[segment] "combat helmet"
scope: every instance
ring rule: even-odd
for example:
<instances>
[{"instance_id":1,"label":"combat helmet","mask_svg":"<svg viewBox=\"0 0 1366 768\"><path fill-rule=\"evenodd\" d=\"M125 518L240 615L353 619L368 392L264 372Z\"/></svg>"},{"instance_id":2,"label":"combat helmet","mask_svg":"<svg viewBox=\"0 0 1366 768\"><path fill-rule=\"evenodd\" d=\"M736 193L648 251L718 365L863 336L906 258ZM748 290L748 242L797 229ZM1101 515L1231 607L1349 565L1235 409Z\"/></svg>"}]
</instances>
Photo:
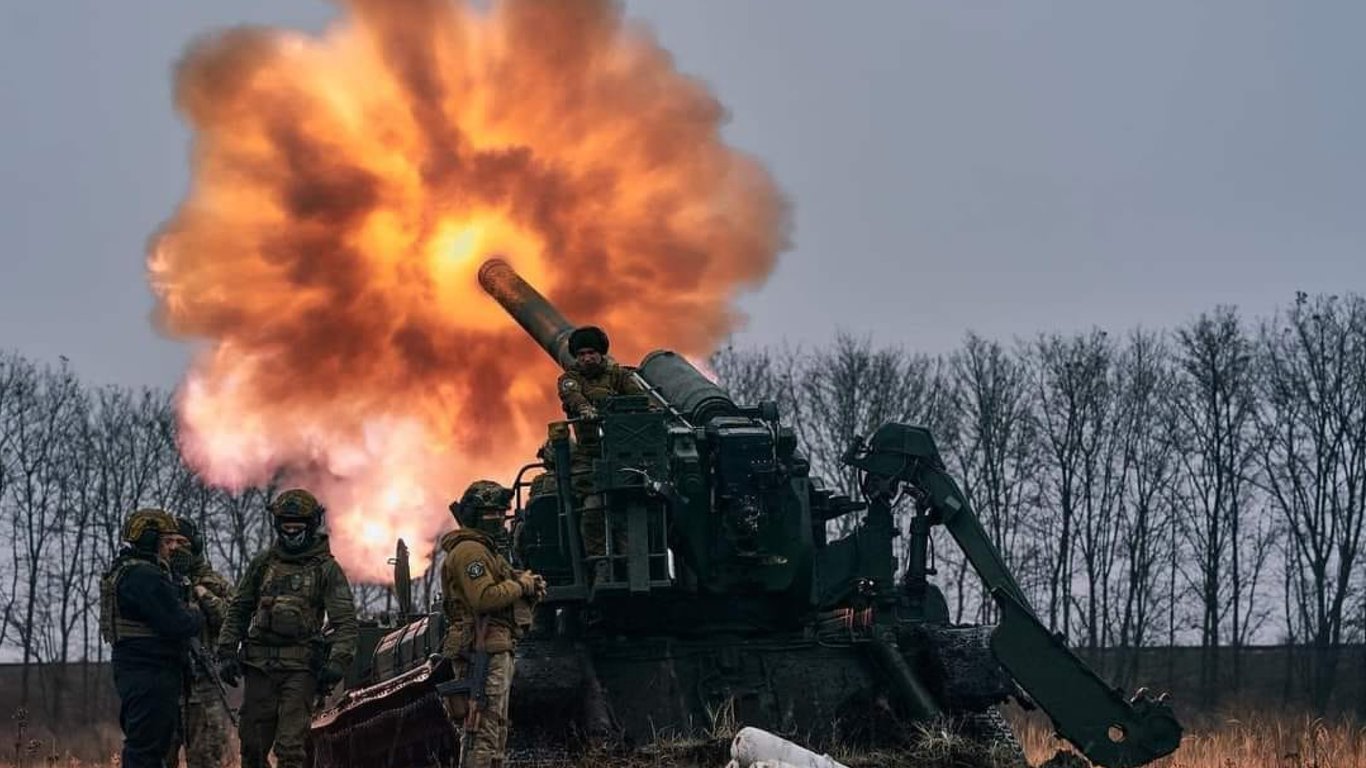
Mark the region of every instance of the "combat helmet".
<instances>
[{"instance_id":1,"label":"combat helmet","mask_svg":"<svg viewBox=\"0 0 1366 768\"><path fill-rule=\"evenodd\" d=\"M159 537L165 535L174 535L179 533L175 518L164 510L156 508L141 508L130 514L125 521L121 533L121 538L135 549L147 553L156 552Z\"/></svg>"},{"instance_id":2,"label":"combat helmet","mask_svg":"<svg viewBox=\"0 0 1366 768\"><path fill-rule=\"evenodd\" d=\"M179 548L172 553L169 559L169 563L173 572L181 576L188 576L192 571L196 562L202 560L204 547L204 539L198 525L188 517L176 516L175 520L179 534L188 540L189 546Z\"/></svg>"},{"instance_id":3,"label":"combat helmet","mask_svg":"<svg viewBox=\"0 0 1366 768\"><path fill-rule=\"evenodd\" d=\"M466 490L460 499L450 505L451 512L462 527L478 529L490 533L502 533L505 513L510 505L513 491L491 480L480 480L472 483Z\"/></svg>"},{"instance_id":4,"label":"combat helmet","mask_svg":"<svg viewBox=\"0 0 1366 768\"><path fill-rule=\"evenodd\" d=\"M280 546L288 552L300 552L312 544L321 523L322 516L325 511L314 495L305 490L296 488L285 491L274 498L266 507L272 516L274 526ZM290 523L303 523L306 527L301 531L287 532L283 526Z\"/></svg>"},{"instance_id":5,"label":"combat helmet","mask_svg":"<svg viewBox=\"0 0 1366 768\"><path fill-rule=\"evenodd\" d=\"M197 524L189 518L181 516L175 516L175 522L179 533L188 539L191 553L196 557L202 557L204 550L205 544L202 532Z\"/></svg>"}]
</instances>

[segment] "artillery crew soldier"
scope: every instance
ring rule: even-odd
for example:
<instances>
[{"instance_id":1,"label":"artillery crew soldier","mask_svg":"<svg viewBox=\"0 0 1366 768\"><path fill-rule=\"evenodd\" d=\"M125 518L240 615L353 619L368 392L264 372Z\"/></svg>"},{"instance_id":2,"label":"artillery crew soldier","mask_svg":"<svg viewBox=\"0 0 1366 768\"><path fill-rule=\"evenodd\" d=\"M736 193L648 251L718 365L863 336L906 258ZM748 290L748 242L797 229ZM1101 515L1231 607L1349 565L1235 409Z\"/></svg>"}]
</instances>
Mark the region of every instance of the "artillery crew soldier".
<instances>
[{"instance_id":1,"label":"artillery crew soldier","mask_svg":"<svg viewBox=\"0 0 1366 768\"><path fill-rule=\"evenodd\" d=\"M453 725L461 732L460 768L487 768L503 764L508 732L507 709L514 668L514 650L521 635L530 626L534 604L545 594L544 579L529 571L517 571L496 551L495 538L501 534L513 491L485 479L473 483L451 508L461 528L445 535L439 543L446 556L441 569L443 608L449 627L442 653L452 662L456 680L466 680L475 668L474 654L487 654L487 672L484 681L470 681L476 692L481 684L485 699L483 708L472 707L470 695L446 696L443 703Z\"/></svg>"},{"instance_id":2,"label":"artillery crew soldier","mask_svg":"<svg viewBox=\"0 0 1366 768\"><path fill-rule=\"evenodd\" d=\"M168 561L185 542L172 516L161 509L139 509L127 517L120 536L126 544L100 582L100 628L103 639L112 645L111 658L115 684L120 700L119 722L125 736L120 763L127 768L160 768L164 763L178 724L188 640L200 633L204 622L198 611L186 605L171 578Z\"/></svg>"},{"instance_id":3,"label":"artillery crew soldier","mask_svg":"<svg viewBox=\"0 0 1366 768\"><path fill-rule=\"evenodd\" d=\"M559 378L558 391L566 415L572 418L597 419L597 407L607 398L624 394L644 394L643 390L629 371L608 358L609 339L603 330L595 326L584 326L576 329L569 335L568 348L575 361Z\"/></svg>"},{"instance_id":4,"label":"artillery crew soldier","mask_svg":"<svg viewBox=\"0 0 1366 768\"><path fill-rule=\"evenodd\" d=\"M557 388L564 411L568 417L582 420L576 431L576 442L571 454L570 471L572 488L582 509L580 528L586 556L599 557L606 554L606 545L604 501L601 495L593 492L592 461L600 453L600 442L596 426L590 423L598 419L598 409L606 399L620 395L645 393L631 371L621 367L608 357L609 339L603 330L595 326L585 326L573 330L568 341L568 348L575 361L559 378ZM624 530L614 530L613 543L618 555L625 544ZM600 582L609 570L608 562L600 561L597 567L596 579Z\"/></svg>"},{"instance_id":5,"label":"artillery crew soldier","mask_svg":"<svg viewBox=\"0 0 1366 768\"><path fill-rule=\"evenodd\" d=\"M324 510L310 492L296 488L280 494L268 506L276 533L276 544L252 560L239 583L222 628L218 644L221 675L232 686L245 674L240 733L242 768L267 768L267 755L273 747L277 768L303 768L312 704L316 695L324 694L341 681L355 654L357 627L353 595L346 576L330 552L327 536L318 532ZM324 617L332 629L330 641L323 641Z\"/></svg>"},{"instance_id":6,"label":"artillery crew soldier","mask_svg":"<svg viewBox=\"0 0 1366 768\"><path fill-rule=\"evenodd\" d=\"M170 766L178 765L179 749L184 746L186 768L216 768L222 765L227 743L227 714L209 670L191 666L191 678L182 713L181 726L173 743L167 761ZM189 547L181 546L171 556L171 572L179 580L189 602L200 610L204 618L204 626L199 638L204 648L214 649L232 597L233 586L230 581L212 569L204 554L204 538L197 525L187 518L176 517L177 529L188 539Z\"/></svg>"}]
</instances>

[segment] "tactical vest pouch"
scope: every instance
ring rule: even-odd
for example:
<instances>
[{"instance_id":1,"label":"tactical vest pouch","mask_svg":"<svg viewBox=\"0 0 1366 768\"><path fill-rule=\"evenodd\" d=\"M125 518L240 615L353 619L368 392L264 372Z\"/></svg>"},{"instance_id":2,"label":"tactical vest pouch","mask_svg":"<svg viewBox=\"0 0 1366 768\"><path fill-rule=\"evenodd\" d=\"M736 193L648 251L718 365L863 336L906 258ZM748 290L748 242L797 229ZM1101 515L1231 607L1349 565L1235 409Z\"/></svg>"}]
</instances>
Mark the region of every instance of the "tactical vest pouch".
<instances>
[{"instance_id":1,"label":"tactical vest pouch","mask_svg":"<svg viewBox=\"0 0 1366 768\"><path fill-rule=\"evenodd\" d=\"M261 595L249 626L248 637L269 644L290 644L310 640L320 631L321 612L318 607L320 578L316 568L271 564L262 580Z\"/></svg>"},{"instance_id":2,"label":"tactical vest pouch","mask_svg":"<svg viewBox=\"0 0 1366 768\"><path fill-rule=\"evenodd\" d=\"M476 624L472 647L463 648L459 658L451 661L455 676L451 681L440 683L435 687L441 699L443 708L452 722L464 721L466 731L473 731L477 725L479 715L486 701L486 687L489 660L486 644L490 621L487 617L478 617Z\"/></svg>"},{"instance_id":3,"label":"tactical vest pouch","mask_svg":"<svg viewBox=\"0 0 1366 768\"><path fill-rule=\"evenodd\" d=\"M468 715L469 694L463 690L451 692L441 686L449 685L444 683L437 686L438 694L441 695L442 706L448 717L452 722L461 722Z\"/></svg>"},{"instance_id":4,"label":"tactical vest pouch","mask_svg":"<svg viewBox=\"0 0 1366 768\"><path fill-rule=\"evenodd\" d=\"M293 642L309 640L318 632L313 616L315 612L302 597L295 595L265 596L259 600L257 611L253 615L248 634L255 639L268 639Z\"/></svg>"},{"instance_id":5,"label":"tactical vest pouch","mask_svg":"<svg viewBox=\"0 0 1366 768\"><path fill-rule=\"evenodd\" d=\"M453 661L459 657L462 651L468 644L466 640L466 625L460 620L450 620L442 646L442 656ZM447 611L445 615L449 617L457 615L452 611Z\"/></svg>"}]
</instances>

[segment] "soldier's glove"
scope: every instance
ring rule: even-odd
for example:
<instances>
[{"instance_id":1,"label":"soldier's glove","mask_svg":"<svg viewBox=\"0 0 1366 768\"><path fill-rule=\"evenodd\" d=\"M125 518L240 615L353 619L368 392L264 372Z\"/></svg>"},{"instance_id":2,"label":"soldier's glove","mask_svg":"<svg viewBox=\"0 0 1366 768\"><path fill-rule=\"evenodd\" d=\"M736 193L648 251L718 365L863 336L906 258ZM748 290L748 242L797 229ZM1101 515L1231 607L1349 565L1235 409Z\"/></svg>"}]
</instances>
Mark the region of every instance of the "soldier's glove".
<instances>
[{"instance_id":1,"label":"soldier's glove","mask_svg":"<svg viewBox=\"0 0 1366 768\"><path fill-rule=\"evenodd\" d=\"M219 676L226 685L237 687L242 675L240 663L236 652L220 650L217 661Z\"/></svg>"},{"instance_id":2,"label":"soldier's glove","mask_svg":"<svg viewBox=\"0 0 1366 768\"><path fill-rule=\"evenodd\" d=\"M207 616L197 601L184 604L187 611L194 619L198 627L203 628L207 622Z\"/></svg>"},{"instance_id":3,"label":"soldier's glove","mask_svg":"<svg viewBox=\"0 0 1366 768\"><path fill-rule=\"evenodd\" d=\"M580 419L587 421L596 421L599 419L599 415L596 409L591 406L584 406L579 413Z\"/></svg>"},{"instance_id":4,"label":"soldier's glove","mask_svg":"<svg viewBox=\"0 0 1366 768\"><path fill-rule=\"evenodd\" d=\"M329 691L339 682L344 679L345 671L338 661L330 661L318 672L317 679L317 686L320 692L325 692Z\"/></svg>"},{"instance_id":5,"label":"soldier's glove","mask_svg":"<svg viewBox=\"0 0 1366 768\"><path fill-rule=\"evenodd\" d=\"M537 582L540 577L530 571L522 571L516 578L524 597L531 597L535 595L537 588Z\"/></svg>"},{"instance_id":6,"label":"soldier's glove","mask_svg":"<svg viewBox=\"0 0 1366 768\"><path fill-rule=\"evenodd\" d=\"M547 584L544 578L538 574L535 577L535 589L534 596L537 601L544 598L547 592Z\"/></svg>"}]
</instances>

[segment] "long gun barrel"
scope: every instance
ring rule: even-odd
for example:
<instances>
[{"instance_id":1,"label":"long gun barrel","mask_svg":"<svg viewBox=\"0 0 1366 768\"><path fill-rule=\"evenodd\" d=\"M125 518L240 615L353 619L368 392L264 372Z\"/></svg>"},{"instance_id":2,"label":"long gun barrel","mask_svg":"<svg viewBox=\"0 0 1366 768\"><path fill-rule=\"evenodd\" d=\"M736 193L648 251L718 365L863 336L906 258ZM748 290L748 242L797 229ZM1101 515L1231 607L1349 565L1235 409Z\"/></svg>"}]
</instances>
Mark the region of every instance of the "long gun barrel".
<instances>
[{"instance_id":1,"label":"long gun barrel","mask_svg":"<svg viewBox=\"0 0 1366 768\"><path fill-rule=\"evenodd\" d=\"M567 368L575 361L568 349L568 338L575 328L546 298L519 276L511 266L501 259L493 258L484 262L478 273L479 284L562 368Z\"/></svg>"},{"instance_id":2,"label":"long gun barrel","mask_svg":"<svg viewBox=\"0 0 1366 768\"><path fill-rule=\"evenodd\" d=\"M480 284L546 352L566 370L575 361L568 348L568 341L575 328L546 298L519 276L511 266L501 259L493 258L484 262L477 275ZM714 417L732 415L738 412L737 406L726 392L708 379L682 356L667 350L657 350L644 357L636 372L653 395L681 416L703 425Z\"/></svg>"}]
</instances>

